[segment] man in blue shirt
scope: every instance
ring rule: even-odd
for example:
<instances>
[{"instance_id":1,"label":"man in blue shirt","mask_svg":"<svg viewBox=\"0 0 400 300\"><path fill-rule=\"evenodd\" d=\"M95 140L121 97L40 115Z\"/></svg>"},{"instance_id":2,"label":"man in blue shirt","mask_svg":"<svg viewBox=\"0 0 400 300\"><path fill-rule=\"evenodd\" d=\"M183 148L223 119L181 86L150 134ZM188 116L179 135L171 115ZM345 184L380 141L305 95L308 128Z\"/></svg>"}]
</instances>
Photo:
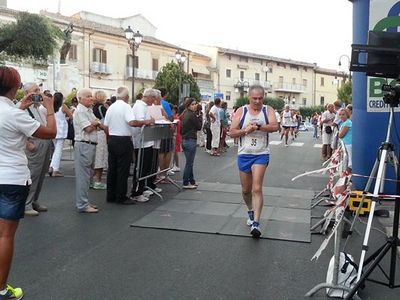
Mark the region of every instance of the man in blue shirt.
<instances>
[{"instance_id":1,"label":"man in blue shirt","mask_svg":"<svg viewBox=\"0 0 400 300\"><path fill-rule=\"evenodd\" d=\"M171 161L174 144L173 138L169 138L167 139L162 139L161 141L159 153L159 164L160 170L165 170L169 168L170 168L170 163ZM169 103L166 99L167 95L168 94L166 89L164 88L159 88L159 90L161 94L161 100L160 102L168 118L172 123L173 119L173 113L171 107ZM175 174L171 170L167 172L167 175L171 175Z\"/></svg>"}]
</instances>

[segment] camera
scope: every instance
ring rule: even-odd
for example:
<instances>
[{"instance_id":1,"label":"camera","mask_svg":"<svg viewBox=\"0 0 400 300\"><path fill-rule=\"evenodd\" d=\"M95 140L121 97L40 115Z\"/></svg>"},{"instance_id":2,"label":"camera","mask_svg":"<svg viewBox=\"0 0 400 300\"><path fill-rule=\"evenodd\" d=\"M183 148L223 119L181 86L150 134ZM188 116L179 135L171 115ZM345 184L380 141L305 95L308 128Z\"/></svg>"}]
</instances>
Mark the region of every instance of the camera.
<instances>
[{"instance_id":1,"label":"camera","mask_svg":"<svg viewBox=\"0 0 400 300\"><path fill-rule=\"evenodd\" d=\"M31 98L34 103L40 103L43 99L41 95L39 94L35 94L31 95Z\"/></svg>"},{"instance_id":2,"label":"camera","mask_svg":"<svg viewBox=\"0 0 400 300\"><path fill-rule=\"evenodd\" d=\"M384 102L392 107L397 107L400 103L400 84L395 84L397 85L393 86L387 84L383 84L382 87L382 91L387 92L383 97Z\"/></svg>"}]
</instances>

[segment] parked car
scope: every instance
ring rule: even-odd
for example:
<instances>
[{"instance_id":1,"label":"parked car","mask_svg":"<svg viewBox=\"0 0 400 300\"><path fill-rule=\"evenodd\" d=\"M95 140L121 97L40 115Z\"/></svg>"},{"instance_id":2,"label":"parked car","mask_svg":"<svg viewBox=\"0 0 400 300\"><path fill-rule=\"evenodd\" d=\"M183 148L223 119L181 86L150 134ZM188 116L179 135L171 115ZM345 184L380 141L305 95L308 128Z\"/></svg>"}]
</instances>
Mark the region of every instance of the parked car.
<instances>
[{"instance_id":1,"label":"parked car","mask_svg":"<svg viewBox=\"0 0 400 300\"><path fill-rule=\"evenodd\" d=\"M314 126L309 122L305 121L302 121L299 127L299 131L312 131L314 130Z\"/></svg>"}]
</instances>

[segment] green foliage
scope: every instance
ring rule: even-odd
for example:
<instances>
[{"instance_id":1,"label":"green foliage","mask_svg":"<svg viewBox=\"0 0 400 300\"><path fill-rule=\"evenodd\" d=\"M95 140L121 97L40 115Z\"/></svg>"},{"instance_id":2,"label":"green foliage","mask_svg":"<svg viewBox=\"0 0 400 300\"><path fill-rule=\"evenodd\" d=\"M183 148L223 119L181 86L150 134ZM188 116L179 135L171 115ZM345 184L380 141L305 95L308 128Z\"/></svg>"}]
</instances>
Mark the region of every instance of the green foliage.
<instances>
[{"instance_id":1,"label":"green foliage","mask_svg":"<svg viewBox=\"0 0 400 300\"><path fill-rule=\"evenodd\" d=\"M284 102L285 101L280 98L278 98L266 97L265 99L264 97L263 103L272 107L277 110L282 110L285 104ZM235 102L235 106L241 107L242 106L249 103L249 101L248 97L240 97L242 98L237 98Z\"/></svg>"},{"instance_id":2,"label":"green foliage","mask_svg":"<svg viewBox=\"0 0 400 300\"><path fill-rule=\"evenodd\" d=\"M23 98L25 94L23 90L24 89L18 89L15 97L15 100L19 101Z\"/></svg>"},{"instance_id":3,"label":"green foliage","mask_svg":"<svg viewBox=\"0 0 400 300\"><path fill-rule=\"evenodd\" d=\"M338 99L339 99L347 105L352 103L352 83L349 79L349 81L347 81L337 90L338 94Z\"/></svg>"},{"instance_id":4,"label":"green foliage","mask_svg":"<svg viewBox=\"0 0 400 300\"><path fill-rule=\"evenodd\" d=\"M190 96L200 101L201 95L197 83L192 75L185 72L179 68L178 64L171 62L165 65L158 74L155 80L155 84L154 88L158 88L162 87L166 88L168 93L167 100L173 104L178 105L179 99L179 81L180 75L182 79L182 83L190 84Z\"/></svg>"},{"instance_id":5,"label":"green foliage","mask_svg":"<svg viewBox=\"0 0 400 300\"><path fill-rule=\"evenodd\" d=\"M241 98L237 98L235 102L235 106L240 107L245 105L249 103L248 98L246 97L239 97Z\"/></svg>"},{"instance_id":6,"label":"green foliage","mask_svg":"<svg viewBox=\"0 0 400 300\"><path fill-rule=\"evenodd\" d=\"M299 108L300 113L303 117L303 118L307 117L311 117L315 112L322 113L324 111L324 107L322 106L304 106Z\"/></svg>"},{"instance_id":7,"label":"green foliage","mask_svg":"<svg viewBox=\"0 0 400 300\"><path fill-rule=\"evenodd\" d=\"M30 58L36 60L47 60L48 56L53 54L53 53L58 46L57 40L63 38L63 32L47 18L41 16L36 14L32 14L25 12L21 12L17 17L17 23L6 23L0 27L0 53L4 51L9 56L14 56L18 58Z\"/></svg>"},{"instance_id":8,"label":"green foliage","mask_svg":"<svg viewBox=\"0 0 400 300\"><path fill-rule=\"evenodd\" d=\"M285 103L283 99L279 98L266 97L263 102L264 102L264 104L268 105L279 111L281 111L284 107Z\"/></svg>"},{"instance_id":9,"label":"green foliage","mask_svg":"<svg viewBox=\"0 0 400 300\"><path fill-rule=\"evenodd\" d=\"M77 92L78 91L74 90L64 98L64 103L69 107L71 106L71 102L74 97L76 97Z\"/></svg>"}]
</instances>

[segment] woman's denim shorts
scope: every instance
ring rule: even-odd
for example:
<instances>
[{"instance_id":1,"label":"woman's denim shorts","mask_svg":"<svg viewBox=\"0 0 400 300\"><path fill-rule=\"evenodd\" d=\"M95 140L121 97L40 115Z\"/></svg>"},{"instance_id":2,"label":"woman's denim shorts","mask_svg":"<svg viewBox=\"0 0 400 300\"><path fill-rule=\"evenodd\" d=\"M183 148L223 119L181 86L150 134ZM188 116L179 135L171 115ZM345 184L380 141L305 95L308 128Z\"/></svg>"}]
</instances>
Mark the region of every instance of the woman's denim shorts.
<instances>
[{"instance_id":1,"label":"woman's denim shorts","mask_svg":"<svg viewBox=\"0 0 400 300\"><path fill-rule=\"evenodd\" d=\"M0 218L7 220L18 220L24 217L25 208L25 204L29 191L29 185L24 186L20 185L10 185L0 184Z\"/></svg>"}]
</instances>

